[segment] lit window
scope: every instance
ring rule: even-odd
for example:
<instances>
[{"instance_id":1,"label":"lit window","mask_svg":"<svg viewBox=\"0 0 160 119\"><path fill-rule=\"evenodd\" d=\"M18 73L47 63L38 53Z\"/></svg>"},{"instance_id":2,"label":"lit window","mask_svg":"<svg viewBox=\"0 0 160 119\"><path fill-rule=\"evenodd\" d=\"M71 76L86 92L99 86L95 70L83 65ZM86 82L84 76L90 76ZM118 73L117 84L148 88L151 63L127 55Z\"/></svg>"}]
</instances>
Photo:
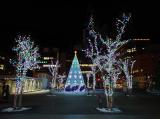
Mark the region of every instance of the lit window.
<instances>
[{"instance_id":1,"label":"lit window","mask_svg":"<svg viewBox=\"0 0 160 119\"><path fill-rule=\"evenodd\" d=\"M2 63L0 66L1 71L2 70L4 70L4 65Z\"/></svg>"},{"instance_id":2,"label":"lit window","mask_svg":"<svg viewBox=\"0 0 160 119\"><path fill-rule=\"evenodd\" d=\"M127 51L128 53L132 52L131 49L128 49Z\"/></svg>"},{"instance_id":3,"label":"lit window","mask_svg":"<svg viewBox=\"0 0 160 119\"><path fill-rule=\"evenodd\" d=\"M43 57L44 60L49 60L49 57Z\"/></svg>"},{"instance_id":4,"label":"lit window","mask_svg":"<svg viewBox=\"0 0 160 119\"><path fill-rule=\"evenodd\" d=\"M43 57L44 61L45 60L55 59L53 57Z\"/></svg>"},{"instance_id":5,"label":"lit window","mask_svg":"<svg viewBox=\"0 0 160 119\"><path fill-rule=\"evenodd\" d=\"M54 65L44 64L43 67L56 67L56 65Z\"/></svg>"}]
</instances>

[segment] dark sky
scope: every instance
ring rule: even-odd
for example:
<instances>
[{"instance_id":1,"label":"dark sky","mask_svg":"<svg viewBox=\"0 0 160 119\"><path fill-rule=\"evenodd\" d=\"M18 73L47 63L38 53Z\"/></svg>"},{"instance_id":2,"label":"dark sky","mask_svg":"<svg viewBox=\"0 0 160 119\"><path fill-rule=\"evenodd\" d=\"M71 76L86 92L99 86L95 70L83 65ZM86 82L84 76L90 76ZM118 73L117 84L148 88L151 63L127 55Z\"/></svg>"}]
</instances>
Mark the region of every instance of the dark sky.
<instances>
[{"instance_id":1,"label":"dark sky","mask_svg":"<svg viewBox=\"0 0 160 119\"><path fill-rule=\"evenodd\" d=\"M159 3L147 0L143 2L139 0L125 0L127 1L121 0L103 0L105 1L99 0L90 1L84 0L60 0L40 1L32 2L28 0L24 1L25 0L17 1L16 0L12 1L0 2L0 42L1 40L0 46L0 50L6 51L11 49L13 46L14 38L19 34L30 34L35 43L42 47L44 46L55 47L60 47L66 49L72 49L74 45L82 42L83 34L83 30L88 22L89 17L91 10L95 18L97 26L108 34L113 34L113 28L115 21L116 17L120 16L122 12L132 13L132 17L127 27L125 34L126 38L150 38L154 40L154 41L158 41L160 36L160 32L159 28L160 24L160 15L159 11L160 11Z\"/></svg>"}]
</instances>

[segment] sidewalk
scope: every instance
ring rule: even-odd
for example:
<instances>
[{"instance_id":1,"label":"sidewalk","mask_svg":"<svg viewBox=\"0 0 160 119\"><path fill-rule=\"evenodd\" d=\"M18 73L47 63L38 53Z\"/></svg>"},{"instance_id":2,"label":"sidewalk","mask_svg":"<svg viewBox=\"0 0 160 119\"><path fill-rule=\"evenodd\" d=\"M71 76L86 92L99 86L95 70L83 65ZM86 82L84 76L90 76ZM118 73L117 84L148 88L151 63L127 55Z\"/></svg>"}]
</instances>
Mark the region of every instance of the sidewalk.
<instances>
[{"instance_id":1,"label":"sidewalk","mask_svg":"<svg viewBox=\"0 0 160 119\"><path fill-rule=\"evenodd\" d=\"M5 107L9 107L13 105L12 102L13 104L13 99L14 95L13 92L10 96L8 101L6 103L6 101L1 98L3 97L0 97L0 110L4 108ZM38 91L28 92L24 92L23 95L28 95L41 94L49 93L51 91L47 90L40 90Z\"/></svg>"}]
</instances>

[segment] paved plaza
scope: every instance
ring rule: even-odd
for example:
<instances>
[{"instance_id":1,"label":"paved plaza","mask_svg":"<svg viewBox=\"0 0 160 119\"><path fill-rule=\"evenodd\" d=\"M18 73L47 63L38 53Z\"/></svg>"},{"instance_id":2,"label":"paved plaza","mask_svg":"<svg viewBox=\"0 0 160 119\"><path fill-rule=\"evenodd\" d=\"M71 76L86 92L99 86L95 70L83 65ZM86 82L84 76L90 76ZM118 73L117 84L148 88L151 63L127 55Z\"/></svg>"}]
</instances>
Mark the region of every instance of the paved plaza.
<instances>
[{"instance_id":1,"label":"paved plaza","mask_svg":"<svg viewBox=\"0 0 160 119\"><path fill-rule=\"evenodd\" d=\"M132 96L126 96L122 93L120 92L116 92L114 96L114 107L118 108L123 112L119 113L107 113L99 112L96 108L98 104L97 103L97 99L96 94L100 94L103 95L103 106L105 107L106 104L105 97L103 94L103 91L97 91L94 95L92 92L90 96L89 96L85 93L78 95L78 94L58 92L59 93L49 94L51 93L36 94L24 95L23 98L23 106L26 107L30 107L33 109L21 112L0 112L0 119L7 119L11 118L18 119L50 119L159 119L160 117L159 106L160 108L160 96L146 93L137 93ZM13 106L12 105L12 98L14 97L11 97L9 102L7 103L0 103L0 108L1 110L7 107Z\"/></svg>"}]
</instances>

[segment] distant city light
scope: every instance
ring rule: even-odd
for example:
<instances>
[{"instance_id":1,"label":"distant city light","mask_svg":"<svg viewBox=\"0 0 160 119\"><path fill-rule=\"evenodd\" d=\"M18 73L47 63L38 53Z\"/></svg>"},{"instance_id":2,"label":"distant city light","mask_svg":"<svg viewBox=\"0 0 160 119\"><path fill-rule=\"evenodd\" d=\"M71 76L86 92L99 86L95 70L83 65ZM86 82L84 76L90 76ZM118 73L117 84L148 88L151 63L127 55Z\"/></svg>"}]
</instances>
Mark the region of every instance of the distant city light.
<instances>
[{"instance_id":1,"label":"distant city light","mask_svg":"<svg viewBox=\"0 0 160 119\"><path fill-rule=\"evenodd\" d=\"M2 64L0 64L0 69L3 70L4 70L4 65Z\"/></svg>"},{"instance_id":2,"label":"distant city light","mask_svg":"<svg viewBox=\"0 0 160 119\"><path fill-rule=\"evenodd\" d=\"M56 65L46 64L44 64L43 67L56 67Z\"/></svg>"},{"instance_id":3,"label":"distant city light","mask_svg":"<svg viewBox=\"0 0 160 119\"><path fill-rule=\"evenodd\" d=\"M53 59L53 57L43 57L44 60L48 60Z\"/></svg>"},{"instance_id":4,"label":"distant city light","mask_svg":"<svg viewBox=\"0 0 160 119\"><path fill-rule=\"evenodd\" d=\"M94 73L91 71L80 71L85 74L86 72L86 74L90 73Z\"/></svg>"},{"instance_id":5,"label":"distant city light","mask_svg":"<svg viewBox=\"0 0 160 119\"><path fill-rule=\"evenodd\" d=\"M80 66L85 67L97 66L94 64L80 64Z\"/></svg>"},{"instance_id":6,"label":"distant city light","mask_svg":"<svg viewBox=\"0 0 160 119\"><path fill-rule=\"evenodd\" d=\"M149 41L151 39L134 39L132 40L141 41Z\"/></svg>"}]
</instances>

